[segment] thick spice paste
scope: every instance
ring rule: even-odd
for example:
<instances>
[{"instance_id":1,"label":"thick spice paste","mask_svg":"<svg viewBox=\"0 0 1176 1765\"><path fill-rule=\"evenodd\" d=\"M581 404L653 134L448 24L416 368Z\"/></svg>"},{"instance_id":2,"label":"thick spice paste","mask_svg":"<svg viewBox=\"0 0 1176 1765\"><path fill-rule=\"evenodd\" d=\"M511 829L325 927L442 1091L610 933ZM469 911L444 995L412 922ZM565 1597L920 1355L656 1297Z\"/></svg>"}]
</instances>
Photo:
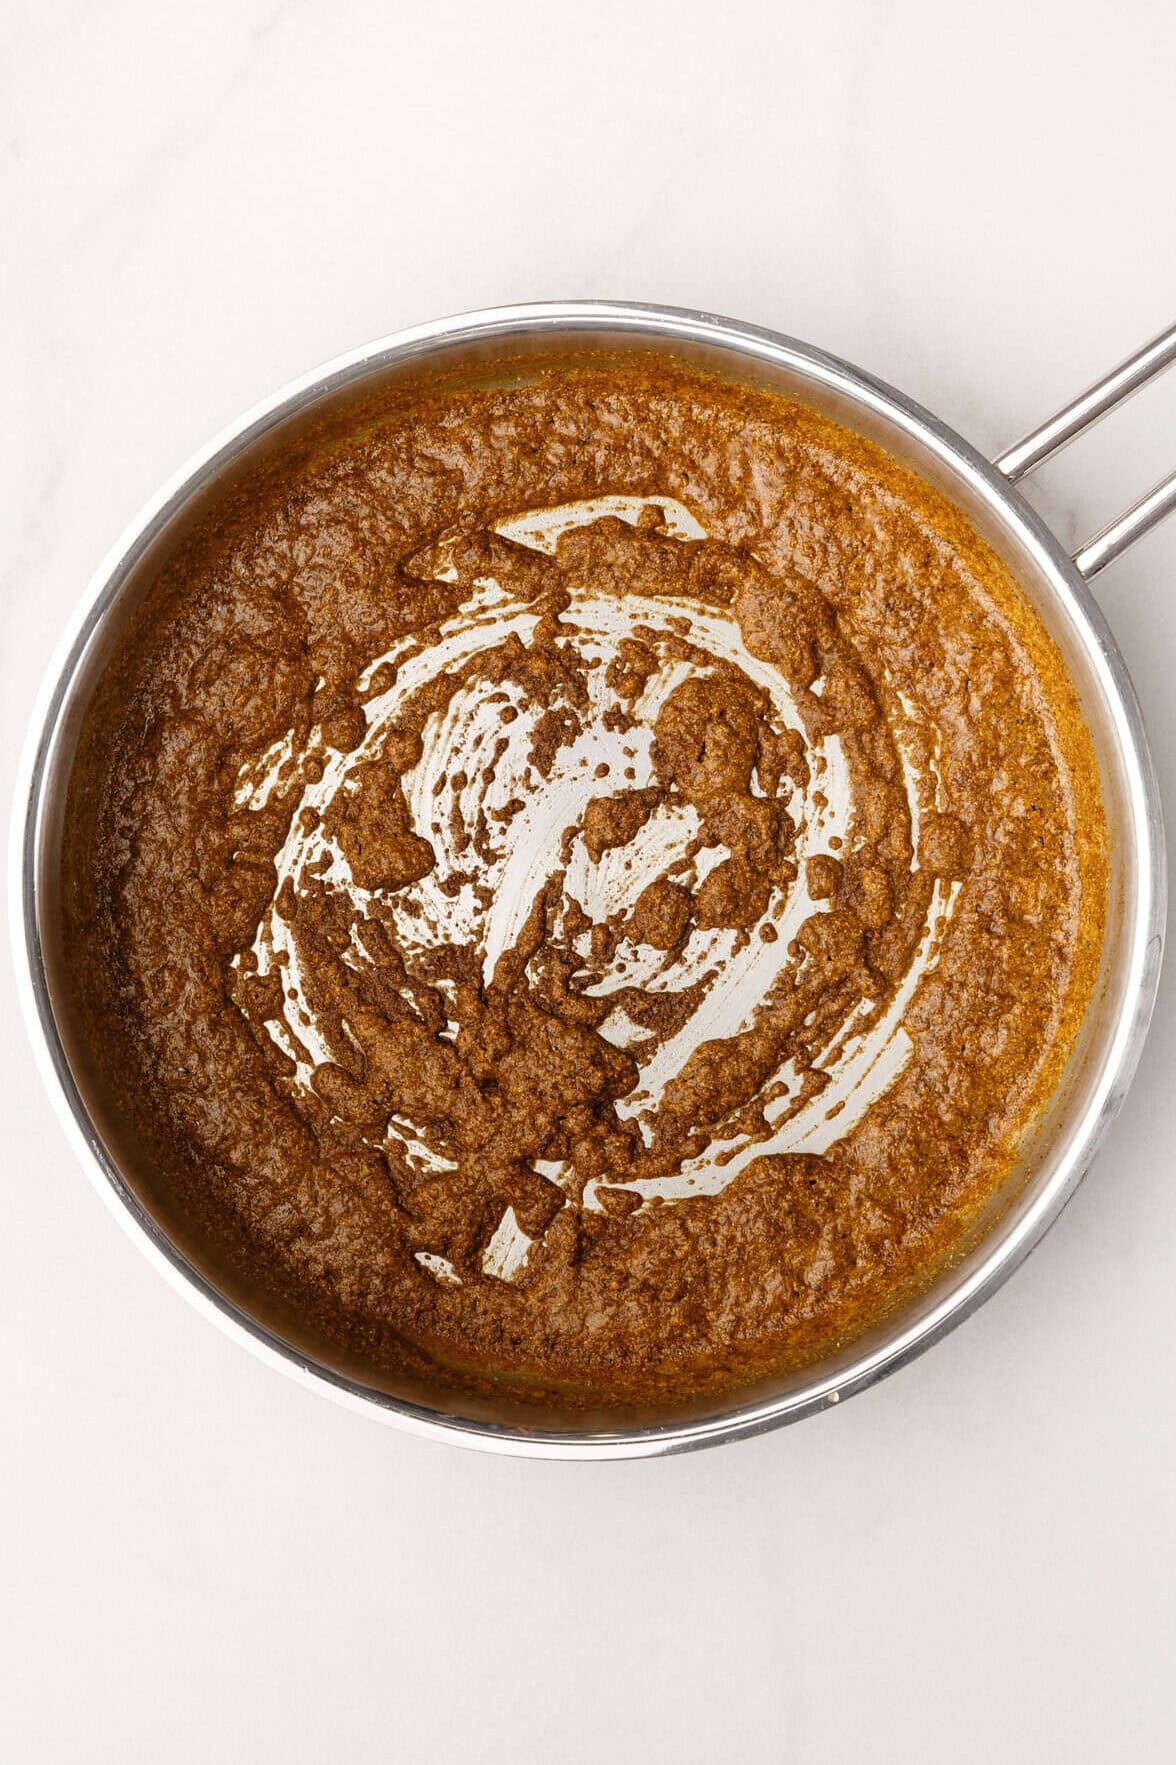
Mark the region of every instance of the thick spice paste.
<instances>
[{"instance_id":1,"label":"thick spice paste","mask_svg":"<svg viewBox=\"0 0 1176 1765\"><path fill-rule=\"evenodd\" d=\"M801 1362L874 1320L950 1250L1002 1181L1065 1063L1095 978L1104 921L1105 835L1094 757L1061 661L1012 581L955 508L877 449L799 405L650 357L526 365L493 385L421 383L307 433L226 494L159 577L101 681L74 768L65 864L69 958L96 1057L194 1233L260 1304L268 1298L376 1380L407 1373L458 1386L490 1381L574 1403L666 1401Z\"/></svg>"}]
</instances>

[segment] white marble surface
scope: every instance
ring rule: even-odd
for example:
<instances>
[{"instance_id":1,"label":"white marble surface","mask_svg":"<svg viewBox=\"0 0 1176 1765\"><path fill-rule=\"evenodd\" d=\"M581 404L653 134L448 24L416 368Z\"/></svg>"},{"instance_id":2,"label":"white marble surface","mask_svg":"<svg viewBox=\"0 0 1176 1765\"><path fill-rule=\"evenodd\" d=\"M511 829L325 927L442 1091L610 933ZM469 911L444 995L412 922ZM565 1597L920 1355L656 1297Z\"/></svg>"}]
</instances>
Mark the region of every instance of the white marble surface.
<instances>
[{"instance_id":1,"label":"white marble surface","mask_svg":"<svg viewBox=\"0 0 1176 1765\"><path fill-rule=\"evenodd\" d=\"M1170 969L1136 1089L1081 1194L1028 1267L967 1326L900 1376L817 1421L737 1448L659 1463L587 1467L497 1461L403 1438L285 1382L203 1323L133 1252L75 1167L26 1054L4 953L0 1017L7 1151L0 1201L0 1756L5 1762L535 1760L1168 1762L1176 1752L1176 1371L1175 970ZM657 299L737 314L811 338L894 380L993 451L1173 316L1176 10L1158 0L992 0L982 9L922 0L576 8L211 0L199 7L8 0L0 65L2 424L0 428L0 721L5 791L37 677L90 569L140 501L205 437L285 377L353 343L423 317L499 301L571 294ZM1105 575L1099 589L1135 673L1169 800L1176 771L1176 523ZM1040 505L1074 542L1176 459L1176 382L1042 475Z\"/></svg>"}]
</instances>

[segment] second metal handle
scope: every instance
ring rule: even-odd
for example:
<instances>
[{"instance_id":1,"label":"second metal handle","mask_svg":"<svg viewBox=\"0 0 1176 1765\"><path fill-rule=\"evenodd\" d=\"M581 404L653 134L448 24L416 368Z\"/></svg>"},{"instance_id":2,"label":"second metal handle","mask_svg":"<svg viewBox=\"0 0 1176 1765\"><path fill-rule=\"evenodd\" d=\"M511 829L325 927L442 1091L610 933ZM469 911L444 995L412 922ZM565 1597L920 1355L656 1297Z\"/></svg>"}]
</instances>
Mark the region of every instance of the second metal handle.
<instances>
[{"instance_id":1,"label":"second metal handle","mask_svg":"<svg viewBox=\"0 0 1176 1765\"><path fill-rule=\"evenodd\" d=\"M996 459L994 465L1014 483L1058 452L1176 361L1176 324L1172 325ZM1075 566L1088 581L1170 513L1176 511L1176 471L1172 472L1127 510L1102 529L1074 554Z\"/></svg>"}]
</instances>

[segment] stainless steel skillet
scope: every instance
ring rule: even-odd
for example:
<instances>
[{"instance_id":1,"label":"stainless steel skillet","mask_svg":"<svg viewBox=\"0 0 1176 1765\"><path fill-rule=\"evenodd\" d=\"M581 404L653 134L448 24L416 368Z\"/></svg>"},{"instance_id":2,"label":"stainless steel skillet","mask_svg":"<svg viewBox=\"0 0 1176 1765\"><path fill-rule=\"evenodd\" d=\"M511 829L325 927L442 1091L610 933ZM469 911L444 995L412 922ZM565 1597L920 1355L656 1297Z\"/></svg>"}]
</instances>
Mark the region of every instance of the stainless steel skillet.
<instances>
[{"instance_id":1,"label":"stainless steel skillet","mask_svg":"<svg viewBox=\"0 0 1176 1765\"><path fill-rule=\"evenodd\" d=\"M814 1412L866 1387L928 1347L987 1298L1031 1250L1071 1196L1126 1092L1139 1056L1157 988L1165 914L1165 864L1160 801L1137 700L1118 649L1088 586L1095 574L1176 506L1176 472L1071 557L1015 488L1019 480L1176 359L1176 325L992 463L926 410L859 370L803 343L739 322L674 308L589 302L508 307L442 320L383 338L302 377L244 416L163 487L102 563L58 651L37 706L17 794L11 900L19 985L39 1063L65 1129L99 1190L139 1246L202 1311L263 1358L348 1403L418 1432L498 1452L569 1458L656 1456L749 1435ZM71 1023L56 890L65 787L83 711L122 624L181 528L221 491L228 477L256 462L301 421L356 393L434 367L489 366L501 354L563 355L591 350L659 349L799 398L880 444L949 495L1009 566L1056 641L1075 682L1098 755L1112 842L1110 917L1100 981L1074 1056L1023 1167L1014 1174L962 1257L921 1293L841 1354L789 1376L687 1409L654 1415L541 1415L507 1404L464 1403L411 1389L374 1389L353 1371L312 1357L281 1324L254 1314L222 1287L194 1248L163 1223L117 1123L104 1114Z\"/></svg>"}]
</instances>

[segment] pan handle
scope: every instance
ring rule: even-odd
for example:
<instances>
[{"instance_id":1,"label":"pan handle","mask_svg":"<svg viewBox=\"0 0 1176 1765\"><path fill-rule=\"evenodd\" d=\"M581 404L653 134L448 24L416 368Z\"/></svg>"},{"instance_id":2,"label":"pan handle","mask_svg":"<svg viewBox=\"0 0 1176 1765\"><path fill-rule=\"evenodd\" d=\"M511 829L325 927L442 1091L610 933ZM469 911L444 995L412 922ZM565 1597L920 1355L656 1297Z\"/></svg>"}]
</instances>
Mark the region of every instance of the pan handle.
<instances>
[{"instance_id":1,"label":"pan handle","mask_svg":"<svg viewBox=\"0 0 1176 1765\"><path fill-rule=\"evenodd\" d=\"M996 459L995 467L1014 483L1046 461L1176 361L1176 324L1172 325ZM1105 526L1074 554L1074 564L1088 581L1176 508L1176 470L1165 477L1129 509Z\"/></svg>"}]
</instances>

